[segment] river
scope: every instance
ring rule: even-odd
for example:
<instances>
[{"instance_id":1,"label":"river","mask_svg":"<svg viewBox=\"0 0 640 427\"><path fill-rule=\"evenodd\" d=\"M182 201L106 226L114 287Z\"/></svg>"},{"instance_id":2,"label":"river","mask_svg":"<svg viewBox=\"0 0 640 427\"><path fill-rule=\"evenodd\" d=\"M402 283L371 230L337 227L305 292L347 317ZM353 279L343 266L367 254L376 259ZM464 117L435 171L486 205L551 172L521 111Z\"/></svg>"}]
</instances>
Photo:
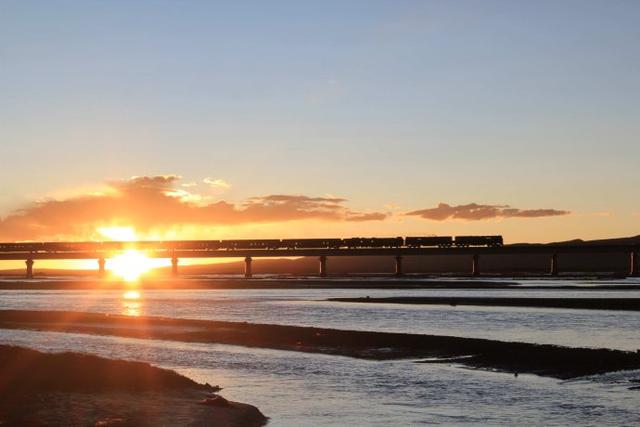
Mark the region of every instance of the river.
<instances>
[{"instance_id":1,"label":"river","mask_svg":"<svg viewBox=\"0 0 640 427\"><path fill-rule=\"evenodd\" d=\"M564 381L530 375L518 376L446 365L418 364L411 360L371 361L342 357L230 346L34 331L0 330L0 342L22 345L49 351L83 351L105 356L144 361L174 369L198 381L223 385L225 397L256 405L269 417L273 426L416 425L430 424L551 425L628 425L640 422L640 391L629 389L640 372L630 371ZM616 311L490 307L375 305L325 302L328 297L443 296L466 296L639 297L640 291L564 289L454 290L308 289L173 291L0 291L0 309L68 310L215 320L226 320L364 330L438 334L516 341L635 350L640 347L640 313Z\"/></svg>"}]
</instances>

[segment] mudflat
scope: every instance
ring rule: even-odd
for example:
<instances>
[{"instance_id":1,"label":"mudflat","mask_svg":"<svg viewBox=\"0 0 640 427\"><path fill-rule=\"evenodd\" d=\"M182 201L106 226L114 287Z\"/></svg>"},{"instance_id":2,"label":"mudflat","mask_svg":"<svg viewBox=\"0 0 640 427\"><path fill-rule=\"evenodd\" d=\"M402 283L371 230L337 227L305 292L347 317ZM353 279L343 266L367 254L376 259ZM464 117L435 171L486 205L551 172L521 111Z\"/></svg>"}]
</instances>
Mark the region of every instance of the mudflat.
<instances>
[{"instance_id":1,"label":"mudflat","mask_svg":"<svg viewBox=\"0 0 640 427\"><path fill-rule=\"evenodd\" d=\"M385 304L435 305L443 305L492 306L515 307L560 308L606 310L640 311L640 298L531 298L509 297L453 297L449 296L423 297L405 297L399 296L395 297L371 298L367 297L349 298L329 298L327 301L356 303Z\"/></svg>"},{"instance_id":2,"label":"mudflat","mask_svg":"<svg viewBox=\"0 0 640 427\"><path fill-rule=\"evenodd\" d=\"M251 323L162 318L158 317L134 317L81 312L0 310L0 328L23 329L80 333L137 338L225 344L327 354L379 360L399 359L454 360L456 364L477 368L497 370L512 373L530 373L563 379L627 369L640 369L640 353L608 349L580 348L449 336L358 331Z\"/></svg>"}]
</instances>

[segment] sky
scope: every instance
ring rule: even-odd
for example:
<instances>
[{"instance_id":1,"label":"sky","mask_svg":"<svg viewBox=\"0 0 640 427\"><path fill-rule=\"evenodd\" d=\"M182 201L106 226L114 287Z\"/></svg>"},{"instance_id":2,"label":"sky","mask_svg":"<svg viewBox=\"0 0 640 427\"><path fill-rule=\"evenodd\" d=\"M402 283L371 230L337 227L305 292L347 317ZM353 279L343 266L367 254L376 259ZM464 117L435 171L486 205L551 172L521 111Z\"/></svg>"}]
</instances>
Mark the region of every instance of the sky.
<instances>
[{"instance_id":1,"label":"sky","mask_svg":"<svg viewBox=\"0 0 640 427\"><path fill-rule=\"evenodd\" d=\"M285 1L0 1L0 241L101 239L109 227L132 227L140 238L247 238L502 234L507 242L543 242L639 235L640 208L638 162L640 158L640 3L636 1Z\"/></svg>"}]
</instances>

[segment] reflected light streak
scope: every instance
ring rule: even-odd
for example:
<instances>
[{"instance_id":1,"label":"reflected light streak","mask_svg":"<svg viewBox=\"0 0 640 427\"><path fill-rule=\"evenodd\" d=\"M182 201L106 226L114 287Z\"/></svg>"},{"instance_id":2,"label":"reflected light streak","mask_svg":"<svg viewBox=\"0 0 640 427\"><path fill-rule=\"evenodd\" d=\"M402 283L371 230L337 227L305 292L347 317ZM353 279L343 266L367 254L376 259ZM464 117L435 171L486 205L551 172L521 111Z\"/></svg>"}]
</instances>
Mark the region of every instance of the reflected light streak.
<instances>
[{"instance_id":1,"label":"reflected light streak","mask_svg":"<svg viewBox=\"0 0 640 427\"><path fill-rule=\"evenodd\" d=\"M133 290L124 292L123 296L123 305L122 314L128 316L132 316L137 317L141 315L142 308L141 295L140 291Z\"/></svg>"},{"instance_id":2,"label":"reflected light streak","mask_svg":"<svg viewBox=\"0 0 640 427\"><path fill-rule=\"evenodd\" d=\"M141 295L139 291L131 290L129 291L128 291L123 294L123 298L126 300L136 300L140 299Z\"/></svg>"}]
</instances>

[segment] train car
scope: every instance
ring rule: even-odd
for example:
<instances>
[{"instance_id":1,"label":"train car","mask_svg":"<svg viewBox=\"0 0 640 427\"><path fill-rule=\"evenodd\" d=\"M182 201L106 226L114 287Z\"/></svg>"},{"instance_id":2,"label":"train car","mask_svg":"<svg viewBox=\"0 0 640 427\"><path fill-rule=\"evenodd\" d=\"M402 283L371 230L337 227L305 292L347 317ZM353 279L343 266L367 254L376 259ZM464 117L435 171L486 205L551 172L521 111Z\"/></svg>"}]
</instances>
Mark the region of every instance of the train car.
<instances>
[{"instance_id":1,"label":"train car","mask_svg":"<svg viewBox=\"0 0 640 427\"><path fill-rule=\"evenodd\" d=\"M217 250L222 249L222 241L220 240L206 240L208 241L203 241L201 242L202 246L203 249L208 250Z\"/></svg>"},{"instance_id":2,"label":"train car","mask_svg":"<svg viewBox=\"0 0 640 427\"><path fill-rule=\"evenodd\" d=\"M126 249L127 245L131 246L131 243L119 241L101 241L103 242L99 242L100 249L103 251L109 252L122 251Z\"/></svg>"},{"instance_id":3,"label":"train car","mask_svg":"<svg viewBox=\"0 0 640 427\"><path fill-rule=\"evenodd\" d=\"M451 247L453 244L453 238L450 236L425 236L421 237L405 237L405 246L415 248L424 247Z\"/></svg>"},{"instance_id":4,"label":"train car","mask_svg":"<svg viewBox=\"0 0 640 427\"><path fill-rule=\"evenodd\" d=\"M143 251L154 250L161 246L162 242L158 241L144 240L146 241L127 242L123 242L124 246Z\"/></svg>"},{"instance_id":5,"label":"train car","mask_svg":"<svg viewBox=\"0 0 640 427\"><path fill-rule=\"evenodd\" d=\"M186 240L184 241L171 241L155 242L157 247L164 249L171 250L216 250L221 248L221 240Z\"/></svg>"},{"instance_id":6,"label":"train car","mask_svg":"<svg viewBox=\"0 0 640 427\"><path fill-rule=\"evenodd\" d=\"M343 240L345 246L349 248L395 248L403 246L405 240L401 237L389 238L362 238L356 237L354 238L348 238Z\"/></svg>"},{"instance_id":7,"label":"train car","mask_svg":"<svg viewBox=\"0 0 640 427\"><path fill-rule=\"evenodd\" d=\"M337 249L344 245L343 239L329 238L323 239L283 239L281 242L281 247L289 249Z\"/></svg>"},{"instance_id":8,"label":"train car","mask_svg":"<svg viewBox=\"0 0 640 427\"><path fill-rule=\"evenodd\" d=\"M43 244L39 242L22 242L20 243L4 243L0 244L0 251L5 252L35 252L43 250Z\"/></svg>"},{"instance_id":9,"label":"train car","mask_svg":"<svg viewBox=\"0 0 640 427\"><path fill-rule=\"evenodd\" d=\"M481 246L494 247L503 246L503 241L502 236L455 236L455 246L460 247Z\"/></svg>"},{"instance_id":10,"label":"train car","mask_svg":"<svg viewBox=\"0 0 640 427\"><path fill-rule=\"evenodd\" d=\"M345 246L350 249L362 247L366 245L365 240L365 239L358 237L351 237L353 238L349 238L343 239L343 246Z\"/></svg>"},{"instance_id":11,"label":"train car","mask_svg":"<svg viewBox=\"0 0 640 427\"><path fill-rule=\"evenodd\" d=\"M404 246L404 239L401 237L394 237L392 238L372 238L368 239L369 247L380 248L386 248L384 247L392 248L396 248Z\"/></svg>"},{"instance_id":12,"label":"train car","mask_svg":"<svg viewBox=\"0 0 640 427\"><path fill-rule=\"evenodd\" d=\"M39 244L41 246L41 250L47 252L83 252L95 250L99 247L99 243L95 242L44 242Z\"/></svg>"},{"instance_id":13,"label":"train car","mask_svg":"<svg viewBox=\"0 0 640 427\"><path fill-rule=\"evenodd\" d=\"M486 236L487 242L487 246L492 247L498 247L503 246L503 238L500 234L495 236Z\"/></svg>"},{"instance_id":14,"label":"train car","mask_svg":"<svg viewBox=\"0 0 640 427\"><path fill-rule=\"evenodd\" d=\"M278 249L281 245L281 241L277 239L259 239L257 240L222 240L220 244L221 244L221 248L229 250L266 249Z\"/></svg>"}]
</instances>

